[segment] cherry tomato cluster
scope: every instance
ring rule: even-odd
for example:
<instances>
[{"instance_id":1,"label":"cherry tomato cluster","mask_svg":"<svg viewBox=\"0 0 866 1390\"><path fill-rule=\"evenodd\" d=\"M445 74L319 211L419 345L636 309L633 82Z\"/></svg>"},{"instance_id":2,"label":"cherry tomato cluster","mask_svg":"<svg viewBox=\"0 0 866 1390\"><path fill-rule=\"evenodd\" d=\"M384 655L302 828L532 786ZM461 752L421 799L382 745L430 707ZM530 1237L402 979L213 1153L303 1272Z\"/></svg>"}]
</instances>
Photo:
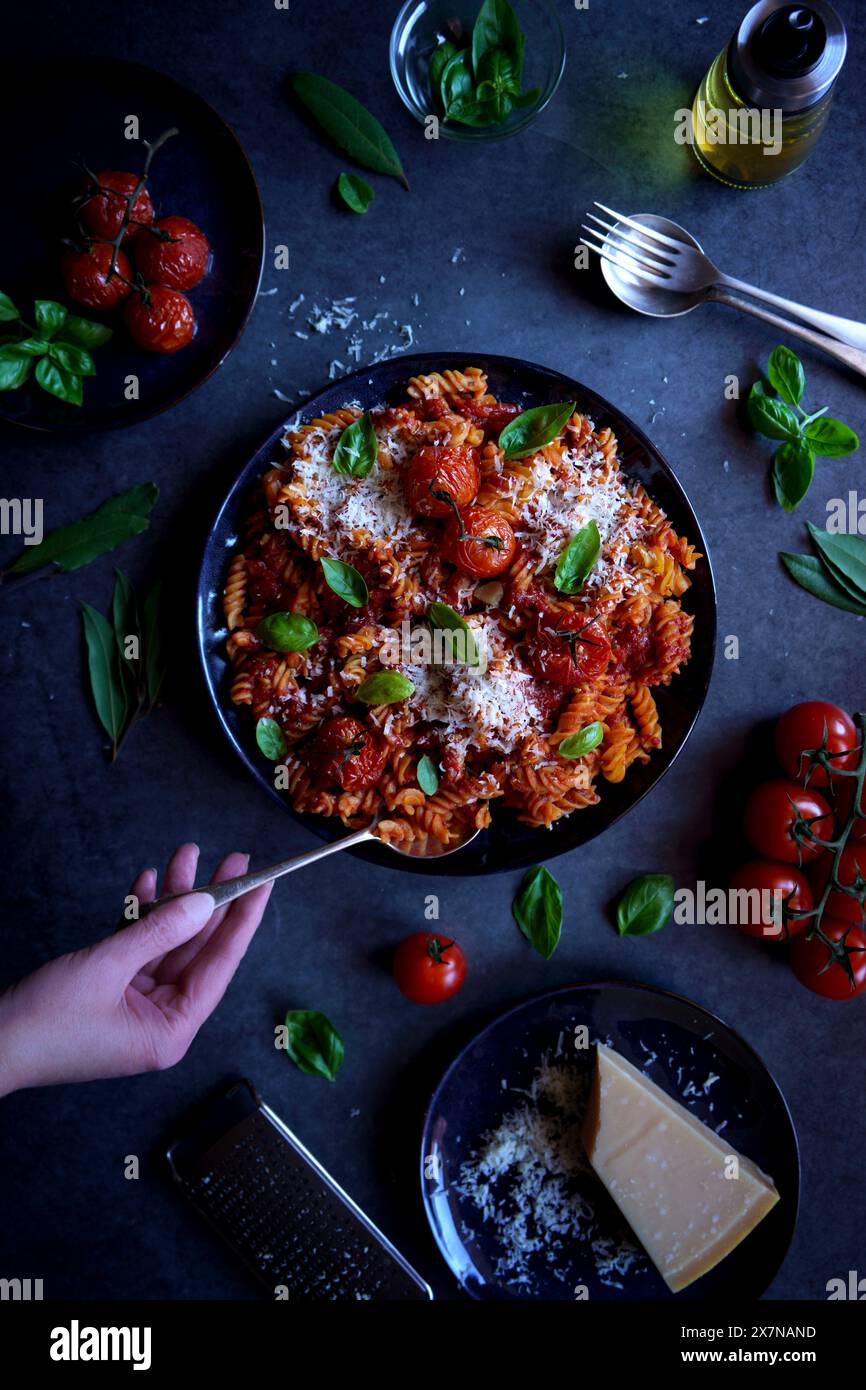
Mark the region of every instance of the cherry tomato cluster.
<instances>
[{"instance_id":1,"label":"cherry tomato cluster","mask_svg":"<svg viewBox=\"0 0 866 1390\"><path fill-rule=\"evenodd\" d=\"M124 323L135 346L147 352L173 353L188 345L194 336L196 323L193 307L185 292L196 286L207 273L211 250L206 236L191 220L177 215L157 219L147 186L136 193L140 177L128 172L104 170L87 180L78 203L83 245L63 249L61 268L69 298L92 310L110 311L125 303Z\"/></svg>"},{"instance_id":2,"label":"cherry tomato cluster","mask_svg":"<svg viewBox=\"0 0 866 1390\"><path fill-rule=\"evenodd\" d=\"M738 924L743 932L769 941L791 940L791 964L798 979L816 994L835 999L849 998L866 991L866 927L858 897L835 887L830 889L819 923L825 942L814 930L814 909L824 896L835 856L825 845L836 840L851 817L856 778L844 775L858 768L861 736L848 712L825 700L810 700L792 707L778 720L774 735L775 756L784 775L758 785L745 805L744 834L759 856L738 868L731 879L730 888L772 894L784 905L781 923L763 907L758 915ZM860 804L838 864L838 883L856 889L866 884L866 809ZM827 941L847 951L854 986L842 964L831 956Z\"/></svg>"}]
</instances>

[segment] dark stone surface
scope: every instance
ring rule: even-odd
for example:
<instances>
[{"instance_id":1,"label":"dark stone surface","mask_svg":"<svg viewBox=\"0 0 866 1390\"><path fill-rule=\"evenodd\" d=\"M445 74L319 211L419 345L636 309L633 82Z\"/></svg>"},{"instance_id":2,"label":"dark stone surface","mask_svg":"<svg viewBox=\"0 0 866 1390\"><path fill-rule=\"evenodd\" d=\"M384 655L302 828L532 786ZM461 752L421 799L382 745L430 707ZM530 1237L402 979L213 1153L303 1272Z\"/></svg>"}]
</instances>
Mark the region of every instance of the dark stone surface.
<instances>
[{"instance_id":1,"label":"dark stone surface","mask_svg":"<svg viewBox=\"0 0 866 1390\"><path fill-rule=\"evenodd\" d=\"M717 572L720 633L739 637L739 660L719 659L706 709L681 760L646 803L598 841L555 862L568 912L561 948L549 964L530 952L509 916L517 877L423 880L337 858L281 887L225 1001L176 1070L125 1081L23 1093L3 1102L0 1159L4 1190L0 1274L44 1278L46 1297L255 1297L253 1286L170 1189L160 1147L186 1108L227 1076L244 1073L445 1297L454 1287L426 1229L415 1175L420 1116L437 1076L460 1042L498 1010L542 988L588 978L638 979L690 995L737 1027L765 1058L788 1096L803 1150L803 1205L794 1245L770 1292L773 1297L823 1298L827 1280L863 1265L862 1003L828 1004L801 989L780 957L721 928L672 926L649 940L618 940L605 907L635 872L668 869L686 887L700 875L715 883L738 852L737 808L757 726L796 699L819 695L862 706L862 622L818 604L788 581L775 558L779 549L805 549L805 518L824 524L826 500L859 485L862 459L822 461L808 502L789 518L768 498L766 445L747 433L723 390L727 373L749 384L778 334L716 305L665 324L639 319L613 304L597 276L571 270L579 223L594 197L626 210L662 211L687 225L731 272L807 302L866 317L861 278L863 89L856 69L866 27L858 6L846 5L853 51L820 152L785 184L750 195L727 190L705 177L671 137L672 109L687 103L706 65L728 37L746 3L592 5L583 12L560 0L570 63L557 100L527 134L486 149L423 141L387 75L387 38L395 3L241 4L93 3L85 10L51 1L7 15L4 48L130 57L164 70L209 98L240 135L261 183L270 244L290 245L290 272L265 271L263 296L242 342L223 369L179 408L134 430L68 440L4 433L4 495L44 497L48 526L74 518L125 486L153 477L163 492L150 532L115 556L2 601L2 739L6 810L2 977L9 982L49 957L105 934L135 868L163 861L181 839L198 840L206 866L234 847L265 863L311 847L312 839L267 802L219 738L193 654L192 580L205 533L230 477L287 409L273 393L316 389L334 358L346 361L346 334L296 339L288 305L354 294L364 318L380 310L413 328L419 349L512 352L569 373L611 398L648 430L678 471L704 522ZM83 684L78 601L108 606L114 559L141 584L163 573L173 595L174 677L166 707L134 732L117 765L109 768ZM294 66L322 71L347 84L384 119L403 155L413 192L378 177L372 212L356 219L334 209L330 187L343 164L288 110L280 84ZM471 965L467 987L449 1007L426 1010L403 1001L380 962L385 948L422 924L425 893L439 893L442 924L461 936ZM291 1004L325 1009L347 1038L347 1061L334 1087L299 1075L271 1045L273 1022ZM861 386L807 349L808 399L861 427ZM124 1155L142 1156L142 1181L123 1180ZM365 354L386 341L365 333ZM62 1047L64 1020L46 1046Z\"/></svg>"}]
</instances>

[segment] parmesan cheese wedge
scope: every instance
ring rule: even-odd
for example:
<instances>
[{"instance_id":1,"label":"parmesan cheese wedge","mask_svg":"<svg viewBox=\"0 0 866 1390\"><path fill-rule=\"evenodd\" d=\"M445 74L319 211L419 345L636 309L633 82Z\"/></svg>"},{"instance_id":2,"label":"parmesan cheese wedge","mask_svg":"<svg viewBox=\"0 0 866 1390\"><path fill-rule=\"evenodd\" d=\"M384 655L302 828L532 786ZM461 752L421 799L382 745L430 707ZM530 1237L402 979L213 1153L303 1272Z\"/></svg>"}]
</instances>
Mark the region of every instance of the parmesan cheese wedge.
<instances>
[{"instance_id":1,"label":"parmesan cheese wedge","mask_svg":"<svg viewBox=\"0 0 866 1390\"><path fill-rule=\"evenodd\" d=\"M599 1044L593 1084L582 1135L591 1164L673 1293L679 1292L714 1267L738 1246L780 1199L771 1179L610 1047Z\"/></svg>"}]
</instances>

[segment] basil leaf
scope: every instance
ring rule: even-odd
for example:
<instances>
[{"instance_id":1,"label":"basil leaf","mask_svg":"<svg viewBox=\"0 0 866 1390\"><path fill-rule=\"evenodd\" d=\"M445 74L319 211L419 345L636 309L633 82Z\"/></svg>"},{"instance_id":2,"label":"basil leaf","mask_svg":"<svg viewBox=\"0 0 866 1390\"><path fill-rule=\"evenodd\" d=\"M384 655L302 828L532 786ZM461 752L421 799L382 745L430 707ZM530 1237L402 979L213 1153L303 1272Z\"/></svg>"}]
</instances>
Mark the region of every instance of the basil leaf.
<instances>
[{"instance_id":1,"label":"basil leaf","mask_svg":"<svg viewBox=\"0 0 866 1390\"><path fill-rule=\"evenodd\" d=\"M749 419L754 429L765 436L774 439L788 441L797 440L801 433L799 421L793 410L784 402L765 395L762 385L759 391L757 382L750 392L747 405Z\"/></svg>"},{"instance_id":2,"label":"basil leaf","mask_svg":"<svg viewBox=\"0 0 866 1390\"><path fill-rule=\"evenodd\" d=\"M83 398L82 383L81 378L57 366L47 356L39 357L35 372L36 381L46 392L67 403L80 406Z\"/></svg>"},{"instance_id":3,"label":"basil leaf","mask_svg":"<svg viewBox=\"0 0 866 1390\"><path fill-rule=\"evenodd\" d=\"M428 614L428 620L432 628L456 634L461 634L459 640L451 639L449 645L452 657L470 666L480 665L480 656L471 627L455 610L445 603L436 601L431 604Z\"/></svg>"},{"instance_id":4,"label":"basil leaf","mask_svg":"<svg viewBox=\"0 0 866 1390\"><path fill-rule=\"evenodd\" d=\"M448 120L474 127L482 127L493 123L495 119L491 103L474 100L459 100L450 107L448 113Z\"/></svg>"},{"instance_id":5,"label":"basil leaf","mask_svg":"<svg viewBox=\"0 0 866 1390\"><path fill-rule=\"evenodd\" d=\"M20 355L8 357L0 354L0 391L17 389L26 381L30 373L32 365L32 358Z\"/></svg>"},{"instance_id":6,"label":"basil leaf","mask_svg":"<svg viewBox=\"0 0 866 1390\"><path fill-rule=\"evenodd\" d=\"M4 293L0 291L0 322L7 322L20 319L20 315L10 297Z\"/></svg>"},{"instance_id":7,"label":"basil leaf","mask_svg":"<svg viewBox=\"0 0 866 1390\"><path fill-rule=\"evenodd\" d=\"M256 635L271 649L277 652L298 652L306 650L318 640L319 634L317 626L313 621L301 614L288 611L268 615L261 620L256 629Z\"/></svg>"},{"instance_id":8,"label":"basil leaf","mask_svg":"<svg viewBox=\"0 0 866 1390\"><path fill-rule=\"evenodd\" d=\"M775 453L772 474L773 485L777 501L787 511L793 511L807 493L814 475L815 458L810 445L802 438L793 442L781 444Z\"/></svg>"},{"instance_id":9,"label":"basil leaf","mask_svg":"<svg viewBox=\"0 0 866 1390\"><path fill-rule=\"evenodd\" d=\"M39 545L28 547L10 568L10 572L27 573L53 563L63 572L75 571L125 541L147 529L150 513L158 495L158 488L152 483L137 486L104 502L95 512L84 518L50 532Z\"/></svg>"},{"instance_id":10,"label":"basil leaf","mask_svg":"<svg viewBox=\"0 0 866 1390\"><path fill-rule=\"evenodd\" d=\"M592 519L577 533L571 539L559 557L554 574L554 585L557 590L568 595L573 595L581 591L598 557L600 549L600 535L596 521Z\"/></svg>"},{"instance_id":11,"label":"basil leaf","mask_svg":"<svg viewBox=\"0 0 866 1390\"><path fill-rule=\"evenodd\" d=\"M480 74L482 58L491 50L500 49L512 58L515 75L519 81L521 75L525 41L512 6L505 0L484 0L474 25L472 40L472 63L476 74Z\"/></svg>"},{"instance_id":12,"label":"basil leaf","mask_svg":"<svg viewBox=\"0 0 866 1390\"><path fill-rule=\"evenodd\" d=\"M378 451L378 442L370 413L366 412L344 429L337 443L331 464L337 473L362 478L368 475L376 462Z\"/></svg>"},{"instance_id":13,"label":"basil leaf","mask_svg":"<svg viewBox=\"0 0 866 1390\"><path fill-rule=\"evenodd\" d=\"M368 587L362 575L350 564L328 557L321 557L320 562L326 583L336 594L353 607L360 608L367 603L369 596Z\"/></svg>"},{"instance_id":14,"label":"basil leaf","mask_svg":"<svg viewBox=\"0 0 866 1390\"><path fill-rule=\"evenodd\" d=\"M597 720L583 727L579 732L568 736L559 743L557 750L560 755L569 758L579 758L596 748L602 741L604 732L602 724Z\"/></svg>"},{"instance_id":15,"label":"basil leaf","mask_svg":"<svg viewBox=\"0 0 866 1390\"><path fill-rule=\"evenodd\" d=\"M319 1076L333 1082L344 1058L345 1048L341 1037L325 1015L315 1010L289 1010L285 1017L287 1055L304 1074Z\"/></svg>"},{"instance_id":16,"label":"basil leaf","mask_svg":"<svg viewBox=\"0 0 866 1390\"><path fill-rule=\"evenodd\" d=\"M337 190L339 195L350 210L358 214L366 213L374 197L374 192L371 186L359 176L348 172L342 172L337 181Z\"/></svg>"},{"instance_id":17,"label":"basil leaf","mask_svg":"<svg viewBox=\"0 0 866 1390\"><path fill-rule=\"evenodd\" d=\"M263 717L257 721L255 732L256 741L259 748L266 758L273 763L279 763L285 758L287 751L286 739L280 726L273 718Z\"/></svg>"},{"instance_id":18,"label":"basil leaf","mask_svg":"<svg viewBox=\"0 0 866 1390\"><path fill-rule=\"evenodd\" d=\"M519 95L513 93L513 102L516 107L523 108L530 106L537 102L541 94L541 89L538 87L533 87L526 92Z\"/></svg>"},{"instance_id":19,"label":"basil leaf","mask_svg":"<svg viewBox=\"0 0 866 1390\"><path fill-rule=\"evenodd\" d=\"M866 615L866 602L858 603L843 591L827 573L819 560L812 556L780 552L780 559L792 578L802 587L818 599L835 607L861 615Z\"/></svg>"},{"instance_id":20,"label":"basil leaf","mask_svg":"<svg viewBox=\"0 0 866 1390\"><path fill-rule=\"evenodd\" d=\"M162 582L158 581L145 597L142 607L142 631L144 672L148 707L152 709L157 703L167 668L167 656L160 623L160 608L162 597Z\"/></svg>"},{"instance_id":21,"label":"basil leaf","mask_svg":"<svg viewBox=\"0 0 866 1390\"><path fill-rule=\"evenodd\" d=\"M468 51L462 50L454 54L447 62L443 70L440 88L446 120L452 117L452 113L471 101L474 95L475 85Z\"/></svg>"},{"instance_id":22,"label":"basil leaf","mask_svg":"<svg viewBox=\"0 0 866 1390\"><path fill-rule=\"evenodd\" d=\"M65 307L53 301L37 300L34 305L36 326L46 338L52 338L64 324L67 316L67 311Z\"/></svg>"},{"instance_id":23,"label":"basil leaf","mask_svg":"<svg viewBox=\"0 0 866 1390\"><path fill-rule=\"evenodd\" d=\"M844 456L859 449L859 437L849 426L831 417L823 416L810 422L804 429L804 433L815 454L824 457Z\"/></svg>"},{"instance_id":24,"label":"basil leaf","mask_svg":"<svg viewBox=\"0 0 866 1390\"><path fill-rule=\"evenodd\" d=\"M112 622L118 653L118 664L126 690L129 710L137 709L140 662L142 654L142 645L136 595L127 576L116 569L112 608ZM139 655L137 659L125 655L128 636L137 636L139 640Z\"/></svg>"},{"instance_id":25,"label":"basil leaf","mask_svg":"<svg viewBox=\"0 0 866 1390\"><path fill-rule=\"evenodd\" d=\"M438 789L439 783L439 773L436 765L430 757L424 754L419 761L416 772L417 781L422 791L428 796L434 795Z\"/></svg>"},{"instance_id":26,"label":"basil leaf","mask_svg":"<svg viewBox=\"0 0 866 1390\"><path fill-rule=\"evenodd\" d=\"M506 459L521 458L535 453L553 440L565 426L577 408L575 402L545 405L525 411L508 422L501 432L499 438L499 447L503 449Z\"/></svg>"},{"instance_id":27,"label":"basil leaf","mask_svg":"<svg viewBox=\"0 0 866 1390\"><path fill-rule=\"evenodd\" d=\"M385 705L399 702L410 697L415 691L414 683L408 678L397 672L389 670L380 670L366 677L356 692L356 699L372 706Z\"/></svg>"},{"instance_id":28,"label":"basil leaf","mask_svg":"<svg viewBox=\"0 0 866 1390\"><path fill-rule=\"evenodd\" d=\"M805 390L805 375L801 361L793 351L784 346L779 346L771 353L768 361L767 376L771 385L781 398L790 405L795 406L801 401Z\"/></svg>"},{"instance_id":29,"label":"basil leaf","mask_svg":"<svg viewBox=\"0 0 866 1390\"><path fill-rule=\"evenodd\" d=\"M49 343L45 340L38 337L29 337L31 338L20 339L4 347L0 353L4 357L16 355L25 355L33 357L37 357L45 354L49 347Z\"/></svg>"},{"instance_id":30,"label":"basil leaf","mask_svg":"<svg viewBox=\"0 0 866 1390\"><path fill-rule=\"evenodd\" d=\"M814 543L826 565L835 571L839 571L845 581L849 581L855 588L862 601L866 604L866 540L859 536L828 533L817 528L811 523L807 523L807 527Z\"/></svg>"},{"instance_id":31,"label":"basil leaf","mask_svg":"<svg viewBox=\"0 0 866 1390\"><path fill-rule=\"evenodd\" d=\"M441 99L441 79L448 61L458 52L457 45L447 39L437 47L431 56L429 66L429 79L432 93Z\"/></svg>"},{"instance_id":32,"label":"basil leaf","mask_svg":"<svg viewBox=\"0 0 866 1390\"><path fill-rule=\"evenodd\" d=\"M75 345L62 342L54 342L50 345L49 354L52 360L64 371L81 376L96 376L96 368L92 357L88 351Z\"/></svg>"},{"instance_id":33,"label":"basil leaf","mask_svg":"<svg viewBox=\"0 0 866 1390\"><path fill-rule=\"evenodd\" d=\"M88 657L88 668L91 690L99 720L112 741L114 755L125 724L127 715L127 700L114 633L105 616L86 603L82 603L82 614Z\"/></svg>"},{"instance_id":34,"label":"basil leaf","mask_svg":"<svg viewBox=\"0 0 866 1390\"><path fill-rule=\"evenodd\" d=\"M397 178L408 189L409 185L398 155L389 137L377 119L345 89L326 79L310 72L296 72L290 78L295 93L331 139L353 159L364 167Z\"/></svg>"},{"instance_id":35,"label":"basil leaf","mask_svg":"<svg viewBox=\"0 0 866 1390\"><path fill-rule=\"evenodd\" d=\"M670 875L648 874L634 879L624 891L617 906L616 915L617 930L621 936L642 936L652 934L663 928L672 916L674 905L674 881Z\"/></svg>"},{"instance_id":36,"label":"basil leaf","mask_svg":"<svg viewBox=\"0 0 866 1390\"><path fill-rule=\"evenodd\" d=\"M478 70L479 86L478 93L479 97L483 97L482 88L489 83L494 91L510 91L515 81L514 61L503 49L493 49L483 55Z\"/></svg>"},{"instance_id":37,"label":"basil leaf","mask_svg":"<svg viewBox=\"0 0 866 1390\"><path fill-rule=\"evenodd\" d=\"M89 349L93 349L103 345L113 337L113 330L99 323L87 320L69 312L63 325L63 342L68 343L74 343Z\"/></svg>"},{"instance_id":38,"label":"basil leaf","mask_svg":"<svg viewBox=\"0 0 866 1390\"><path fill-rule=\"evenodd\" d=\"M563 912L562 890L556 880L544 866L536 866L526 872L512 906L512 913L521 931L544 959L550 959L558 945L561 935Z\"/></svg>"}]
</instances>

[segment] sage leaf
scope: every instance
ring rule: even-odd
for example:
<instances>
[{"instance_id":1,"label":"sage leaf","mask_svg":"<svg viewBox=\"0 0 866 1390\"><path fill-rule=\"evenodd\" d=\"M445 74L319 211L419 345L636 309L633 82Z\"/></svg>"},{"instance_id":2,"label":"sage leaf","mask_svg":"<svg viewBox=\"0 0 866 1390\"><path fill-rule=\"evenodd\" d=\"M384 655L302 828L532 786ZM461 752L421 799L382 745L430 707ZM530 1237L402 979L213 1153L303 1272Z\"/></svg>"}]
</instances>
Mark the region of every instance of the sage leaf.
<instances>
[{"instance_id":1,"label":"sage leaf","mask_svg":"<svg viewBox=\"0 0 866 1390\"><path fill-rule=\"evenodd\" d=\"M349 209L358 215L366 213L374 197L374 191L370 185L358 175L342 171L337 181L337 191L342 200Z\"/></svg>"},{"instance_id":2,"label":"sage leaf","mask_svg":"<svg viewBox=\"0 0 866 1390\"><path fill-rule=\"evenodd\" d=\"M377 460L378 442L370 413L365 412L344 429L337 443L331 464L337 473L362 478L369 474Z\"/></svg>"},{"instance_id":3,"label":"sage leaf","mask_svg":"<svg viewBox=\"0 0 866 1390\"><path fill-rule=\"evenodd\" d=\"M859 450L859 438L851 428L842 422L831 417L823 416L809 422L804 428L804 434L815 454L824 457L843 456Z\"/></svg>"},{"instance_id":4,"label":"sage leaf","mask_svg":"<svg viewBox=\"0 0 866 1390\"><path fill-rule=\"evenodd\" d=\"M545 960L550 959L556 949L561 936L563 909L562 891L558 883L544 866L534 866L525 874L512 905L512 913L522 933Z\"/></svg>"},{"instance_id":5,"label":"sage leaf","mask_svg":"<svg viewBox=\"0 0 866 1390\"><path fill-rule=\"evenodd\" d=\"M37 300L34 307L36 326L44 337L49 339L55 336L64 323L67 317L67 309L60 304L53 301Z\"/></svg>"},{"instance_id":6,"label":"sage leaf","mask_svg":"<svg viewBox=\"0 0 866 1390\"><path fill-rule=\"evenodd\" d=\"M780 345L771 352L768 361L767 375L771 385L784 402L792 406L798 405L802 398L805 390L805 374L801 361L793 351L787 347Z\"/></svg>"},{"instance_id":7,"label":"sage leaf","mask_svg":"<svg viewBox=\"0 0 866 1390\"><path fill-rule=\"evenodd\" d=\"M35 373L36 381L46 392L67 403L78 406L82 403L83 395L81 378L59 367L46 356L41 356L37 363Z\"/></svg>"},{"instance_id":8,"label":"sage leaf","mask_svg":"<svg viewBox=\"0 0 866 1390\"><path fill-rule=\"evenodd\" d=\"M802 437L794 441L781 444L774 455L772 478L776 499L785 510L791 512L798 506L808 491L814 475L815 457L809 444Z\"/></svg>"},{"instance_id":9,"label":"sage leaf","mask_svg":"<svg viewBox=\"0 0 866 1390\"><path fill-rule=\"evenodd\" d=\"M600 549L600 535L596 521L592 520L571 538L559 558L554 572L554 585L557 590L568 595L574 595L581 591L598 557Z\"/></svg>"},{"instance_id":10,"label":"sage leaf","mask_svg":"<svg viewBox=\"0 0 866 1390\"><path fill-rule=\"evenodd\" d=\"M798 439L801 433L799 421L795 413L785 402L766 395L762 388L758 390L759 383L752 387L748 400L748 416L754 429L769 438L785 441L792 441Z\"/></svg>"},{"instance_id":11,"label":"sage leaf","mask_svg":"<svg viewBox=\"0 0 866 1390\"><path fill-rule=\"evenodd\" d=\"M263 717L257 721L255 733L257 745L266 758L273 763L279 763L285 758L287 751L287 743L281 727L273 718Z\"/></svg>"},{"instance_id":12,"label":"sage leaf","mask_svg":"<svg viewBox=\"0 0 866 1390\"><path fill-rule=\"evenodd\" d=\"M674 906L674 881L670 875L646 874L632 880L624 891L617 906L616 915L617 930L621 936L645 936L659 931L671 918Z\"/></svg>"},{"instance_id":13,"label":"sage leaf","mask_svg":"<svg viewBox=\"0 0 866 1390\"><path fill-rule=\"evenodd\" d=\"M506 459L522 458L535 453L553 440L565 426L576 409L576 402L545 405L528 410L515 417L506 424L499 436L499 447L503 449Z\"/></svg>"},{"instance_id":14,"label":"sage leaf","mask_svg":"<svg viewBox=\"0 0 866 1390\"><path fill-rule=\"evenodd\" d=\"M286 1039L286 1050L289 1057L300 1070L306 1074L322 1077L333 1082L344 1058L345 1048L340 1035L325 1015L317 1010L289 1010L285 1017Z\"/></svg>"},{"instance_id":15,"label":"sage leaf","mask_svg":"<svg viewBox=\"0 0 866 1390\"><path fill-rule=\"evenodd\" d=\"M602 724L597 720L583 727L576 733L568 736L559 743L557 750L560 755L572 759L582 757L595 748L602 742L604 732Z\"/></svg>"},{"instance_id":16,"label":"sage leaf","mask_svg":"<svg viewBox=\"0 0 866 1390\"><path fill-rule=\"evenodd\" d=\"M63 342L76 344L87 349L99 348L113 337L113 330L100 323L87 320L77 315L67 313L63 326Z\"/></svg>"},{"instance_id":17,"label":"sage leaf","mask_svg":"<svg viewBox=\"0 0 866 1390\"><path fill-rule=\"evenodd\" d=\"M431 604L428 614L428 620L432 628L453 635L449 637L449 649L452 659L471 666L479 666L480 656L471 627L453 608L442 602L436 601Z\"/></svg>"},{"instance_id":18,"label":"sage leaf","mask_svg":"<svg viewBox=\"0 0 866 1390\"><path fill-rule=\"evenodd\" d=\"M438 789L439 783L439 773L436 765L430 757L424 754L419 761L415 772L420 789L428 796L434 795Z\"/></svg>"},{"instance_id":19,"label":"sage leaf","mask_svg":"<svg viewBox=\"0 0 866 1390\"><path fill-rule=\"evenodd\" d=\"M261 620L256 629L256 634L265 645L276 652L300 652L306 650L318 640L319 634L317 626L312 620L301 614L288 611L268 615Z\"/></svg>"},{"instance_id":20,"label":"sage leaf","mask_svg":"<svg viewBox=\"0 0 866 1390\"><path fill-rule=\"evenodd\" d=\"M146 529L152 508L159 494L155 483L137 486L106 501L91 515L49 533L39 545L26 548L10 568L11 573L28 573L51 563L64 572L74 571Z\"/></svg>"},{"instance_id":21,"label":"sage leaf","mask_svg":"<svg viewBox=\"0 0 866 1390\"><path fill-rule=\"evenodd\" d=\"M350 564L328 557L321 557L320 562L326 583L337 595L352 606L358 608L362 607L367 603L369 596L368 586L362 575Z\"/></svg>"},{"instance_id":22,"label":"sage leaf","mask_svg":"<svg viewBox=\"0 0 866 1390\"><path fill-rule=\"evenodd\" d=\"M397 153L389 137L377 119L348 92L337 84L310 72L296 72L291 79L293 89L298 97L332 140L353 159L364 167L397 178L408 190L409 184Z\"/></svg>"},{"instance_id":23,"label":"sage leaf","mask_svg":"<svg viewBox=\"0 0 866 1390\"><path fill-rule=\"evenodd\" d=\"M0 391L17 389L26 381L30 374L33 359L27 356L6 356L0 353Z\"/></svg>"},{"instance_id":24,"label":"sage leaf","mask_svg":"<svg viewBox=\"0 0 866 1390\"><path fill-rule=\"evenodd\" d=\"M56 341L51 343L48 349L51 358L60 368L69 373L81 376L96 376L96 368L92 356L87 350L73 344Z\"/></svg>"},{"instance_id":25,"label":"sage leaf","mask_svg":"<svg viewBox=\"0 0 866 1390\"><path fill-rule=\"evenodd\" d=\"M866 603L866 540L859 536L843 534L834 534L819 529L811 523L806 523L810 535L822 559L833 570L838 572L855 587L855 598L859 593L860 601Z\"/></svg>"},{"instance_id":26,"label":"sage leaf","mask_svg":"<svg viewBox=\"0 0 866 1390\"><path fill-rule=\"evenodd\" d=\"M380 706L399 702L410 697L415 691L414 683L408 678L397 672L389 670L380 670L367 676L356 691L356 699L372 706Z\"/></svg>"},{"instance_id":27,"label":"sage leaf","mask_svg":"<svg viewBox=\"0 0 866 1390\"><path fill-rule=\"evenodd\" d=\"M484 0L474 25L472 39L472 63L476 75L481 76L482 59L490 50L501 49L511 58L515 76L519 83L522 72L525 39L520 29L514 10L507 0Z\"/></svg>"},{"instance_id":28,"label":"sage leaf","mask_svg":"<svg viewBox=\"0 0 866 1390\"><path fill-rule=\"evenodd\" d=\"M862 616L866 614L866 602L860 604L843 591L827 573L820 561L816 557L785 552L780 552L780 559L790 575L798 584L818 599L833 606Z\"/></svg>"},{"instance_id":29,"label":"sage leaf","mask_svg":"<svg viewBox=\"0 0 866 1390\"><path fill-rule=\"evenodd\" d=\"M91 690L97 714L102 725L112 741L112 757L116 756L118 744L123 732L127 715L127 697L120 666L114 631L104 616L88 604L82 602L82 613L88 658L88 667Z\"/></svg>"},{"instance_id":30,"label":"sage leaf","mask_svg":"<svg viewBox=\"0 0 866 1390\"><path fill-rule=\"evenodd\" d=\"M158 701L167 669L167 656L161 622L162 582L157 581L146 596L141 607L141 630L143 649L143 663L148 709L153 709Z\"/></svg>"},{"instance_id":31,"label":"sage leaf","mask_svg":"<svg viewBox=\"0 0 866 1390\"><path fill-rule=\"evenodd\" d=\"M4 293L0 291L0 322L8 322L20 319L20 315L10 297Z\"/></svg>"}]
</instances>

